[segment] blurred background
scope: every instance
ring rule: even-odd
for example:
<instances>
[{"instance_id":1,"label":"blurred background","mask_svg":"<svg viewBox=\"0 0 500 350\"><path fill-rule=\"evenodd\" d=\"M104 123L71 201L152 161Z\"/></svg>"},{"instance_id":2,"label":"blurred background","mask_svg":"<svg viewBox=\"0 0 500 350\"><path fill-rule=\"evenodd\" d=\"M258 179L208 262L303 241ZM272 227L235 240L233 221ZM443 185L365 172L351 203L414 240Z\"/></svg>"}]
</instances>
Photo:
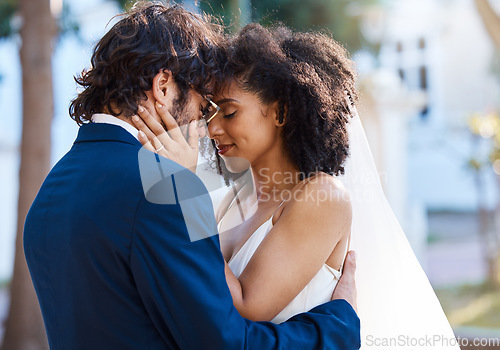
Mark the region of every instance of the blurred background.
<instances>
[{"instance_id":1,"label":"blurred background","mask_svg":"<svg viewBox=\"0 0 500 350\"><path fill-rule=\"evenodd\" d=\"M387 196L419 260L427 274L457 335L461 337L500 338L500 0L231 0L201 1L185 0L184 5L192 11L216 14L233 33L246 23L258 21L265 25L280 22L298 30L325 30L350 51L358 69L361 97L359 110ZM131 6L131 2L114 0L0 0L0 342L3 350L30 349L47 349L39 312L23 257L21 235L25 215L44 177L52 166L72 145L78 130L76 123L69 118L68 105L77 92L73 77L89 64L93 46L115 21L112 17ZM474 349L499 349L492 345Z\"/></svg>"}]
</instances>

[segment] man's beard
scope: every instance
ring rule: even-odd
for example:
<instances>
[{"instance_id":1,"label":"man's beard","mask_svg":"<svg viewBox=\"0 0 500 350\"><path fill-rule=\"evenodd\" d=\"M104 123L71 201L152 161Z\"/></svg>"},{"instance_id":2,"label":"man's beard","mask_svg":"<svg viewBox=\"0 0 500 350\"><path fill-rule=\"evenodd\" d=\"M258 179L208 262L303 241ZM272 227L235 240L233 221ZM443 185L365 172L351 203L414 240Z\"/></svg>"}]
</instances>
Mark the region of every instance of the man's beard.
<instances>
[{"instance_id":1,"label":"man's beard","mask_svg":"<svg viewBox=\"0 0 500 350\"><path fill-rule=\"evenodd\" d=\"M181 95L173 100L173 105L170 111L169 111L172 116L179 126L181 131L183 135L187 140L188 136L188 124L191 118L188 114L187 106L188 106L188 93L181 93ZM162 120L162 126L167 130L166 126L164 124Z\"/></svg>"}]
</instances>

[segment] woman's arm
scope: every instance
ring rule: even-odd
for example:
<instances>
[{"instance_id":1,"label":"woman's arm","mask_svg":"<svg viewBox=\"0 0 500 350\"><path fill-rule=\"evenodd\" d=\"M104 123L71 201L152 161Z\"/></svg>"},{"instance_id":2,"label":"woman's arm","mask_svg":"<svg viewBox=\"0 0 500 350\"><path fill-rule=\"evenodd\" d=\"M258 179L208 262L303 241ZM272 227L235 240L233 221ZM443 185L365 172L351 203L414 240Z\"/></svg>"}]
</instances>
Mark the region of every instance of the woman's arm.
<instances>
[{"instance_id":1,"label":"woman's arm","mask_svg":"<svg viewBox=\"0 0 500 350\"><path fill-rule=\"evenodd\" d=\"M233 298L233 303L243 317L253 320L268 321L272 319L292 301L317 273L336 247L350 233L351 219L351 207L347 192L336 179L327 175L321 175L318 181L311 181L301 188L287 205L274 226L262 242L239 278L236 278L226 263L225 268L226 279ZM345 253L342 245L341 254Z\"/></svg>"},{"instance_id":2,"label":"woman's arm","mask_svg":"<svg viewBox=\"0 0 500 350\"><path fill-rule=\"evenodd\" d=\"M228 265L227 261L225 261L225 271L226 281L228 285L233 301L234 305L241 314L240 309L243 309L243 293L241 284Z\"/></svg>"}]
</instances>

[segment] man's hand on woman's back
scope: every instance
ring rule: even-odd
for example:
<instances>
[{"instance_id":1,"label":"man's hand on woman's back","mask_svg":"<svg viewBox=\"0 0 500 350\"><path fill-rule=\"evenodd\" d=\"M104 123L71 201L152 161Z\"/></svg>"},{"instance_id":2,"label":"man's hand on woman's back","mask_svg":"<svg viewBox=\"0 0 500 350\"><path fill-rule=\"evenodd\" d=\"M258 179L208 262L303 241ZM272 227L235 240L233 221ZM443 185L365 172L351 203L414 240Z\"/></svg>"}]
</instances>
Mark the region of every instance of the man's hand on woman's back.
<instances>
[{"instance_id":1,"label":"man's hand on woman's back","mask_svg":"<svg viewBox=\"0 0 500 350\"><path fill-rule=\"evenodd\" d=\"M356 268L355 253L354 251L349 251L345 260L343 271L343 273L334 291L332 296L332 300L339 299L345 299L357 312L357 295L355 277Z\"/></svg>"}]
</instances>

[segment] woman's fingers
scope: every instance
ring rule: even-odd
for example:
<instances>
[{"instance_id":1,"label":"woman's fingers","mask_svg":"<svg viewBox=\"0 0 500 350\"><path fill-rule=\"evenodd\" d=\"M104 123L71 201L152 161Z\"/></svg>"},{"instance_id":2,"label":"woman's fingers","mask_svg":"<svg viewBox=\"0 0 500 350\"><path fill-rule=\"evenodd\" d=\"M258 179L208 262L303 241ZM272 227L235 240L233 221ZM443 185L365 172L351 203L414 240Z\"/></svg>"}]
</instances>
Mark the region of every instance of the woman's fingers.
<instances>
[{"instance_id":1,"label":"woman's fingers","mask_svg":"<svg viewBox=\"0 0 500 350\"><path fill-rule=\"evenodd\" d=\"M144 148L145 148L151 151L151 152L155 152L155 150L151 142L146 135L142 130L140 130L138 136L139 141L140 141Z\"/></svg>"},{"instance_id":2,"label":"woman's fingers","mask_svg":"<svg viewBox=\"0 0 500 350\"><path fill-rule=\"evenodd\" d=\"M167 151L167 150L161 142L156 137L152 140L148 140L145 134L141 132L139 132L139 140L143 146L145 148L154 153L156 153L166 158L169 158Z\"/></svg>"},{"instance_id":3,"label":"woman's fingers","mask_svg":"<svg viewBox=\"0 0 500 350\"><path fill-rule=\"evenodd\" d=\"M167 129L154 117L155 111L148 110L151 106L146 107L140 105L137 116L132 117L133 122L139 131L139 140L145 148L166 158L170 159L187 168L195 172L196 168L198 155L199 135L197 128L197 123L194 121L185 126L188 128L187 142L175 120L164 106L156 103L156 112L160 117Z\"/></svg>"},{"instance_id":4,"label":"woman's fingers","mask_svg":"<svg viewBox=\"0 0 500 350\"><path fill-rule=\"evenodd\" d=\"M140 131L139 130L138 137L138 138L141 143L144 147L145 148L153 152L158 153L163 153L167 152L163 145L159 140L157 137L153 136L152 140L148 138L144 132Z\"/></svg>"},{"instance_id":5,"label":"woman's fingers","mask_svg":"<svg viewBox=\"0 0 500 350\"><path fill-rule=\"evenodd\" d=\"M141 132L142 131L145 135L145 139L148 140L152 140L155 136L154 134L150 129L143 121L139 116L135 115L132 115L132 120L137 129ZM141 142L141 136L139 132L139 139Z\"/></svg>"},{"instance_id":6,"label":"woman's fingers","mask_svg":"<svg viewBox=\"0 0 500 350\"><path fill-rule=\"evenodd\" d=\"M171 138L177 142L186 142L186 141L176 121L165 106L161 104L157 101L155 104L156 111L157 111L165 125Z\"/></svg>"},{"instance_id":7,"label":"woman's fingers","mask_svg":"<svg viewBox=\"0 0 500 350\"><path fill-rule=\"evenodd\" d=\"M154 137L158 137L159 141L166 147L171 144L172 140L169 134L159 122L148 112L146 108L139 106L138 110L138 114L141 120L136 122L134 119L134 124L139 127L140 126L139 130L144 131L148 137L148 139L153 140ZM151 131L148 134L146 127Z\"/></svg>"},{"instance_id":8,"label":"woman's fingers","mask_svg":"<svg viewBox=\"0 0 500 350\"><path fill-rule=\"evenodd\" d=\"M167 150L161 142L149 129L142 121L141 119L136 116L133 116L133 120L139 129L138 138L142 145L147 149L151 151L159 154L167 158L168 158ZM148 131L149 137L148 136L144 130Z\"/></svg>"},{"instance_id":9,"label":"woman's fingers","mask_svg":"<svg viewBox=\"0 0 500 350\"><path fill-rule=\"evenodd\" d=\"M154 149L154 152L166 157L166 149L164 145L156 136L152 141L151 139L151 143Z\"/></svg>"}]
</instances>

